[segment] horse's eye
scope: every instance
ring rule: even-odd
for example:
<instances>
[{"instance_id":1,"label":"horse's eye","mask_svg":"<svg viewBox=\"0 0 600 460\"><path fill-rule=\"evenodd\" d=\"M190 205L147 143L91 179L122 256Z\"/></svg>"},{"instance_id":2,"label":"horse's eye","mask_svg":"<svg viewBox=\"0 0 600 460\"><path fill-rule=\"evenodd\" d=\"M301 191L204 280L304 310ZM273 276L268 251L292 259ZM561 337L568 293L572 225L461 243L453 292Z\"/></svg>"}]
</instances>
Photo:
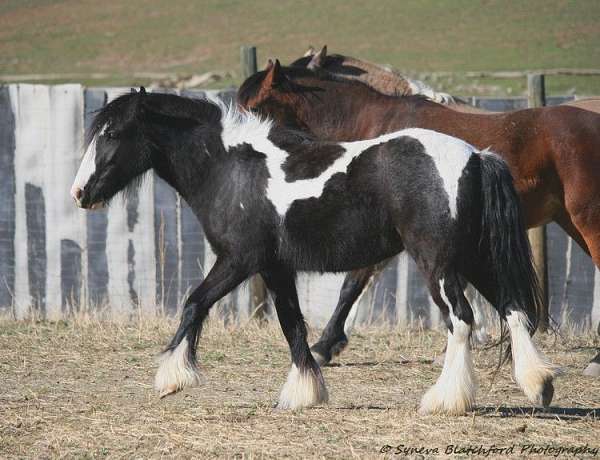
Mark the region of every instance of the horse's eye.
<instances>
[{"instance_id":1,"label":"horse's eye","mask_svg":"<svg viewBox=\"0 0 600 460\"><path fill-rule=\"evenodd\" d=\"M108 139L116 139L116 133L113 131L107 131L106 135Z\"/></svg>"}]
</instances>

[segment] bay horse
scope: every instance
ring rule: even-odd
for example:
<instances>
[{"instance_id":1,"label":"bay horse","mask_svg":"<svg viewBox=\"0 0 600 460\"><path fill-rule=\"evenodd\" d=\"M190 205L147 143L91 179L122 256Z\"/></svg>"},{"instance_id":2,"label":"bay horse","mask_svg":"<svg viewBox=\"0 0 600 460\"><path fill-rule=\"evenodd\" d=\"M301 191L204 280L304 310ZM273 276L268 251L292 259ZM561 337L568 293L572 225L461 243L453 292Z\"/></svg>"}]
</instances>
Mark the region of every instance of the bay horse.
<instances>
[{"instance_id":1,"label":"bay horse","mask_svg":"<svg viewBox=\"0 0 600 460\"><path fill-rule=\"evenodd\" d=\"M327 54L327 45L317 52L311 47L304 56L292 62L289 66L309 68L313 70L321 69L339 77L354 79L362 82L379 92L387 95L398 96L423 95L436 102L442 103L455 110L470 113L497 113L473 106L445 93L438 92L421 81L411 79L390 68L352 57L338 54ZM600 113L600 98L595 97L568 101L561 104L575 107L594 112Z\"/></svg>"},{"instance_id":2,"label":"bay horse","mask_svg":"<svg viewBox=\"0 0 600 460\"><path fill-rule=\"evenodd\" d=\"M384 94L398 96L423 95L434 101L445 104L455 104L454 98L449 94L436 91L428 85L419 80L411 79L391 69L366 61L338 54L328 54L326 45L317 53L312 47L300 58L291 63L291 67L303 67L311 69L323 69L333 74L361 81Z\"/></svg>"},{"instance_id":3,"label":"bay horse","mask_svg":"<svg viewBox=\"0 0 600 460\"><path fill-rule=\"evenodd\" d=\"M394 97L379 93L360 81L337 77L319 69L314 70L297 67L282 67L277 61L244 81L238 93L238 104L272 118L279 124L306 131L318 138L339 141L351 141L376 137L389 132L412 127L429 129L462 139L480 149L491 148L509 163L523 206L527 228L555 221L591 256L596 266L600 267L600 132L600 114L567 106L548 107L493 114L462 113L419 96ZM318 342L312 348L321 363L327 362L347 345L347 338L344 332L344 324L352 306L379 267L368 267L349 274L345 280L336 309Z\"/></svg>"},{"instance_id":4,"label":"bay horse","mask_svg":"<svg viewBox=\"0 0 600 460\"><path fill-rule=\"evenodd\" d=\"M420 412L460 414L474 407L475 383L469 340L473 315L462 289L467 280L488 297L509 327L517 382L532 403L548 405L552 399L555 370L537 350L529 335L535 329L540 295L519 203L507 164L490 151L479 151L459 139L422 129L403 130L365 141L345 143L319 141L303 133L274 125L270 120L207 100L195 100L167 94L149 94L144 89L115 98L96 115L87 138L87 149L70 192L78 207L97 210L152 169L185 199L203 225L206 237L218 258L207 276L186 300L178 329L164 352L154 383L161 397L198 382L197 347L203 323L212 305L253 274L260 273L274 300L277 314L291 353L291 369L279 397L278 408L298 409L326 402L329 396L320 370L307 345L307 333L297 296L295 281L296 271L341 272L375 264L407 249L428 279L430 293L441 310L448 332L448 356L438 381L423 396Z\"/></svg>"}]
</instances>

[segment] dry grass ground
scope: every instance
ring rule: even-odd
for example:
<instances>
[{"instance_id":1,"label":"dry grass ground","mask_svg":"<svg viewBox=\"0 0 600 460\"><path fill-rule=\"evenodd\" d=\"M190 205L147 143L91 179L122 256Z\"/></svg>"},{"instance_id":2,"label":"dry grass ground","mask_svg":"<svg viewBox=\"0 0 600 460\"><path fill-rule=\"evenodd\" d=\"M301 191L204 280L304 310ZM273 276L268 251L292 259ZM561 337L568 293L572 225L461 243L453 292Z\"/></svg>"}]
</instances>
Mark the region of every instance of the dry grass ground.
<instances>
[{"instance_id":1,"label":"dry grass ground","mask_svg":"<svg viewBox=\"0 0 600 460\"><path fill-rule=\"evenodd\" d=\"M509 367L504 367L494 381L492 370L497 358L497 350L475 352L475 357L480 384L477 410L464 417L418 416L416 410L420 397L440 372L431 363L431 357L443 347L443 333L371 327L354 331L349 348L334 365L323 369L331 397L327 406L295 412L272 409L289 367L288 350L277 324L251 324L229 329L212 319L199 346L204 380L201 386L159 401L152 388L156 354L167 341L175 326L171 321L151 321L127 326L101 322L21 323L0 320L0 458L66 458L230 457L391 458L379 452L383 445L438 448L442 453L448 444L515 447L514 457L525 457L519 450L521 444L600 447L600 380L579 375L599 343L593 336L567 337L544 336L538 339L553 362L563 367L565 373L557 382L553 407L546 412L533 410L511 379Z\"/></svg>"}]
</instances>

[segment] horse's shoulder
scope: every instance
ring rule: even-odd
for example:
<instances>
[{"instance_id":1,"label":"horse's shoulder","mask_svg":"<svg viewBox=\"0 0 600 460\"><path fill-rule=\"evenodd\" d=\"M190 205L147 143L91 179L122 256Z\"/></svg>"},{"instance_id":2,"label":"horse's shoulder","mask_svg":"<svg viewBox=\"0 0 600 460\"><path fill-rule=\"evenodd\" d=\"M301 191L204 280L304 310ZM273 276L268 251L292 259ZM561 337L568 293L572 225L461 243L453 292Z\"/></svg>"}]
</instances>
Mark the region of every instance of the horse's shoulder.
<instances>
[{"instance_id":1,"label":"horse's shoulder","mask_svg":"<svg viewBox=\"0 0 600 460\"><path fill-rule=\"evenodd\" d=\"M277 147L285 152L286 156L281 166L286 176L286 180L290 182L317 177L322 173L340 157L344 154L345 150L340 144L336 143L320 141L303 132L291 130L274 130L269 136L269 140Z\"/></svg>"}]
</instances>

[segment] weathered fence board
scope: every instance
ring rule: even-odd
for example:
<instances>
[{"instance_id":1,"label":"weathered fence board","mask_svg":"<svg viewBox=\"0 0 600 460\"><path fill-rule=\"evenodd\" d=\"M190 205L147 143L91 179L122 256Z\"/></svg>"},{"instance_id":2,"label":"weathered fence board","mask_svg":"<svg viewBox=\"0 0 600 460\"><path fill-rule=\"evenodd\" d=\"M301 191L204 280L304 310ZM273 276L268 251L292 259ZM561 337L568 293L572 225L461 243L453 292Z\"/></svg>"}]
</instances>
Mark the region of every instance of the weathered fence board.
<instances>
[{"instance_id":1,"label":"weathered fence board","mask_svg":"<svg viewBox=\"0 0 600 460\"><path fill-rule=\"evenodd\" d=\"M43 184L43 159L48 156L48 133L50 106L48 87L40 85L13 85L9 86L11 103L15 119L15 176L16 180L15 195L15 252L14 271L15 279L14 304L16 316L22 318L28 316L32 307L43 313L45 309L45 274L46 260L45 253L38 249L45 246L45 221L38 226L39 220L35 216L45 212L42 188ZM36 278L38 274L43 277L40 281ZM33 281L34 292L30 289ZM38 256L34 259L29 258L34 255ZM28 220L32 225L28 226Z\"/></svg>"},{"instance_id":2,"label":"weathered fence board","mask_svg":"<svg viewBox=\"0 0 600 460\"><path fill-rule=\"evenodd\" d=\"M0 308L13 307L17 318L27 317L33 309L53 319L81 308L96 309L106 308L118 315L154 314L161 311L174 315L185 297L203 278L215 261L198 221L188 205L155 175L148 175L139 192L124 202L118 197L108 210L93 212L77 210L68 194L82 151L84 131L89 128L94 112L128 88L84 89L77 85L44 86L40 85L11 85L0 89L0 295ZM548 228L549 295L551 316L558 321L568 321L582 327L597 326L600 316L600 275L587 255L553 223ZM393 259L351 313L347 327L366 320L382 320L405 325L418 322L427 327L439 324L439 313L427 293L424 283L413 262L405 253ZM325 323L337 302L344 275L298 274L298 290L301 304L309 323L320 326ZM220 314L232 319L248 317L253 307L248 286L241 286L220 303ZM524 99L497 100L473 97L473 104L491 110L517 109L527 105ZM235 94L231 91L210 93L231 101ZM183 96L204 97L206 92L184 91ZM573 98L548 98L549 106Z\"/></svg>"},{"instance_id":3,"label":"weathered fence board","mask_svg":"<svg viewBox=\"0 0 600 460\"><path fill-rule=\"evenodd\" d=\"M47 276L46 313L49 318L61 318L64 308L70 309L73 303L78 304L80 300L80 269L72 265L72 261L80 260L85 243L85 216L77 210L69 199L69 186L63 187L73 180L79 166L79 152L83 144L83 111L84 99L81 85L62 85L49 87L50 123L48 129L48 154L43 160L45 206L47 215L46 224ZM63 255L63 249L69 252Z\"/></svg>"},{"instance_id":4,"label":"weathered fence board","mask_svg":"<svg viewBox=\"0 0 600 460\"><path fill-rule=\"evenodd\" d=\"M11 105L11 101L8 87L0 87L0 196L2 200L0 207L0 311L7 309L12 306L15 289L14 263L15 259L15 197L16 185L14 160L15 152L15 118Z\"/></svg>"},{"instance_id":5,"label":"weathered fence board","mask_svg":"<svg viewBox=\"0 0 600 460\"><path fill-rule=\"evenodd\" d=\"M108 216L107 212L85 212L86 222L86 250L84 254L84 267L87 266L85 282L87 286L87 302L90 309L97 309L108 303L108 281L109 277L106 247L107 241ZM102 89L95 88L85 90L84 102L85 100L84 121L85 133L89 130L96 111L103 107L107 100L107 93Z\"/></svg>"}]
</instances>

